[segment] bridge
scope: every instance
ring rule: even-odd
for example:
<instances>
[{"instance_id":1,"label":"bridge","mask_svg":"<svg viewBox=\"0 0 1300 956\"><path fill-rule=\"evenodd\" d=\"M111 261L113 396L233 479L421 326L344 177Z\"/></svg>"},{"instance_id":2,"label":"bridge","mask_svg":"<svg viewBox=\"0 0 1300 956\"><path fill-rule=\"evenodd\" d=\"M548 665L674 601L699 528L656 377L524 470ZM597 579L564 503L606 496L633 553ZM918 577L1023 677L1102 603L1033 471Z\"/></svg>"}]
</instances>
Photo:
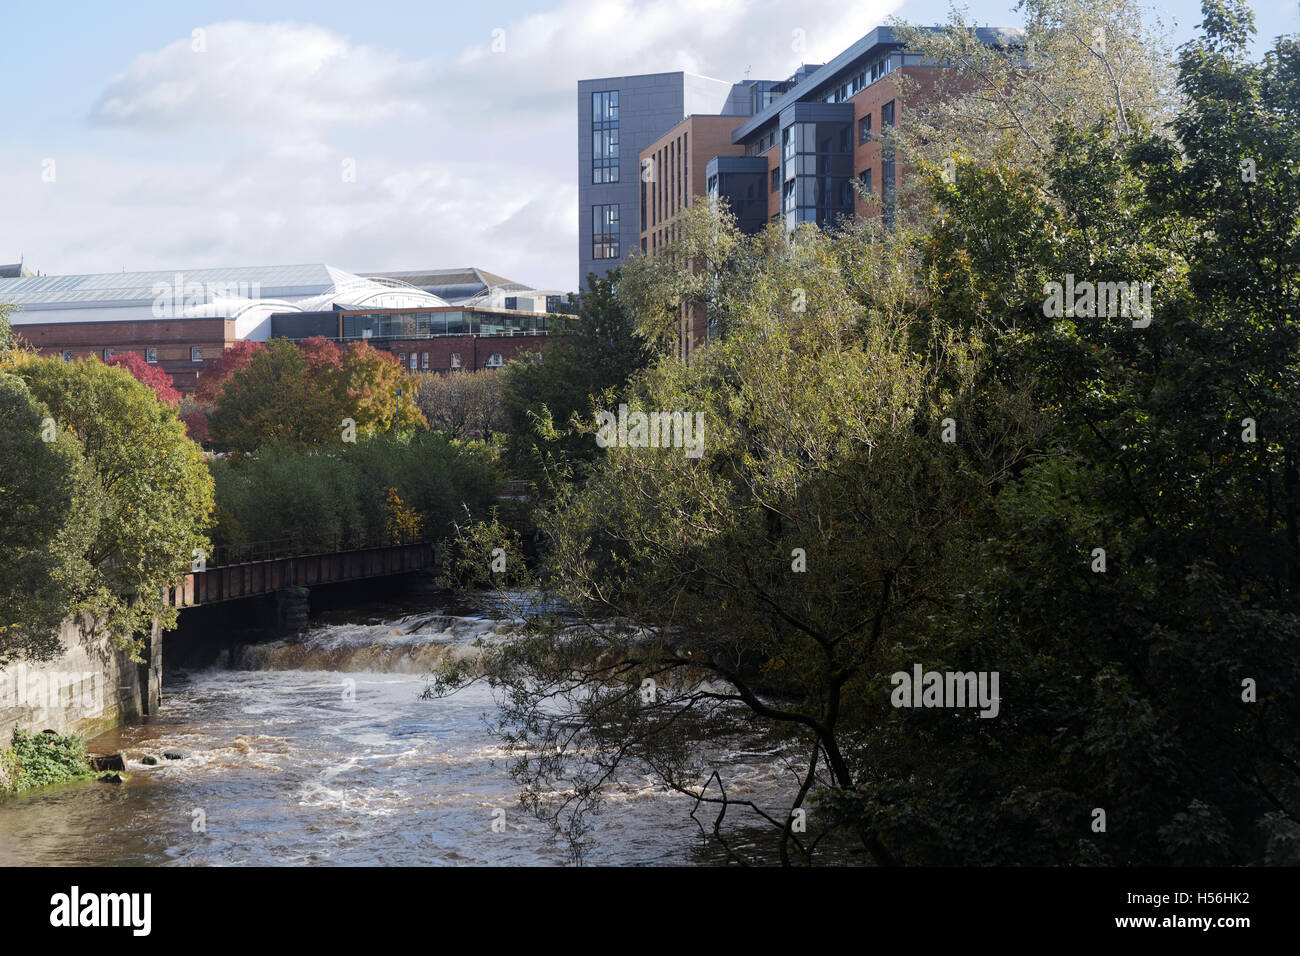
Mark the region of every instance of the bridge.
<instances>
[{"instance_id":1,"label":"bridge","mask_svg":"<svg viewBox=\"0 0 1300 956\"><path fill-rule=\"evenodd\" d=\"M177 585L166 590L167 603L182 608L241 599L327 584L408 573L435 567L434 545L430 542L414 542L308 553L281 553L295 551L295 544L287 540L280 542L264 542L236 549L217 548L210 563L205 561L199 570L192 571Z\"/></svg>"}]
</instances>

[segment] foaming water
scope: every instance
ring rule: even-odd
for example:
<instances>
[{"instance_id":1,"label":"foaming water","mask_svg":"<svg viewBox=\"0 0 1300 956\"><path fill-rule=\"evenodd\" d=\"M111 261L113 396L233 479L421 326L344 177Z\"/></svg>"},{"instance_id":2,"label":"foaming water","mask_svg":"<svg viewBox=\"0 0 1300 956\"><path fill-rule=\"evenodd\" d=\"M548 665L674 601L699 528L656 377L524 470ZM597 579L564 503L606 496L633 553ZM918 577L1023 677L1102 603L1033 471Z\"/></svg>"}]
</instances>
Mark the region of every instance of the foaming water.
<instances>
[{"instance_id":1,"label":"foaming water","mask_svg":"<svg viewBox=\"0 0 1300 956\"><path fill-rule=\"evenodd\" d=\"M510 627L485 618L435 614L407 615L393 622L347 624L323 627L310 631L301 642L278 642L243 646L230 664L235 668L253 670L373 671L377 672L428 675L447 657L471 656L478 653L474 643L480 639L501 640L508 636Z\"/></svg>"},{"instance_id":2,"label":"foaming water","mask_svg":"<svg viewBox=\"0 0 1300 956\"><path fill-rule=\"evenodd\" d=\"M305 865L564 864L570 856L545 825L521 809L506 765L512 755L486 728L496 706L487 687L472 686L449 698L421 700L428 673L448 655L475 655L475 641L507 640L513 625L474 616L423 610L417 613L364 614L314 628L300 641L245 645L209 671L166 673L162 715L96 738L92 751L123 753L131 777L125 784L80 784L31 793L0 802L0 865L61 864ZM628 865L718 863L717 849L703 845L688 798L666 792L647 779L623 779L610 787L604 810L594 817L587 862ZM734 794L780 804L797 783L775 753L759 751L719 755ZM181 760L164 759L163 751L184 751Z\"/></svg>"}]
</instances>

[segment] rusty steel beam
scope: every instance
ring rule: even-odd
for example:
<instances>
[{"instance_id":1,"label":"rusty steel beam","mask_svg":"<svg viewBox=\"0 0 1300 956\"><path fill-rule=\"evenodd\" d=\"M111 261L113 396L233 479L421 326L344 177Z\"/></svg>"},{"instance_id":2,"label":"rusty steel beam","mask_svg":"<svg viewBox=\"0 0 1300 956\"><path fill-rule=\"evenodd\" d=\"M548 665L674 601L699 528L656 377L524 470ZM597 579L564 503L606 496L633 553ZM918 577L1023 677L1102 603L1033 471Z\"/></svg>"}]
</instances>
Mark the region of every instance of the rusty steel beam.
<instances>
[{"instance_id":1,"label":"rusty steel beam","mask_svg":"<svg viewBox=\"0 0 1300 956\"><path fill-rule=\"evenodd\" d=\"M277 558L220 567L191 573L166 592L168 603L181 608L258 596L289 587L305 587L385 576L429 567L432 563L432 544L425 543L359 549L348 551Z\"/></svg>"}]
</instances>

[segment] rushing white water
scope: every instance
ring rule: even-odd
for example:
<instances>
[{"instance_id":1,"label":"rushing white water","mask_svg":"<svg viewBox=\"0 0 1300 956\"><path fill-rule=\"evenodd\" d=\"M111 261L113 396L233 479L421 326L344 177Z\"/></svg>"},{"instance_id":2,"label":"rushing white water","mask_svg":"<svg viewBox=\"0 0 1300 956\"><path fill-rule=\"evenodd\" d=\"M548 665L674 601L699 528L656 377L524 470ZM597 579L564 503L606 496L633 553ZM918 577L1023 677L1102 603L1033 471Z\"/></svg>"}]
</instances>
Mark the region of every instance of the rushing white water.
<instances>
[{"instance_id":1,"label":"rushing white water","mask_svg":"<svg viewBox=\"0 0 1300 956\"><path fill-rule=\"evenodd\" d=\"M0 864L391 864L563 864L571 858L545 825L520 808L501 744L486 729L495 704L487 688L476 685L443 700L420 699L429 672L446 655L472 654L476 638L505 639L507 630L488 619L425 611L368 621L360 611L347 622L315 627L303 641L246 645L216 667L198 672L167 672L162 715L142 724L122 728L93 741L93 751L123 753L131 777L125 784L81 784L26 794L0 802ZM720 863L719 850L703 842L688 798L666 792L648 779L625 779L609 789L604 810L595 817L588 862L631 865ZM781 805L798 783L774 752L722 753L719 767L736 791ZM184 760L164 759L167 750L185 751Z\"/></svg>"}]
</instances>

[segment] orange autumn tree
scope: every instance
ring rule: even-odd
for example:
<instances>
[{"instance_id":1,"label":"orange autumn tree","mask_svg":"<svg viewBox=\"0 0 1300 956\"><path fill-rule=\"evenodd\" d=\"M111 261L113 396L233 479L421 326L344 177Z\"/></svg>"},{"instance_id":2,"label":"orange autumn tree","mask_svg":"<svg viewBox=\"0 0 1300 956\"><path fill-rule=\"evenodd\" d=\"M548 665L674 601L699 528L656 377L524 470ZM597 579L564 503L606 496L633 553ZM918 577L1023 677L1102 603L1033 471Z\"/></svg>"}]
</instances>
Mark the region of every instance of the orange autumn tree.
<instances>
[{"instance_id":1,"label":"orange autumn tree","mask_svg":"<svg viewBox=\"0 0 1300 956\"><path fill-rule=\"evenodd\" d=\"M271 340L264 348L254 350L246 366L233 372L223 384L209 422L213 445L224 450L250 452L270 443L281 442L297 445L330 445L350 437L359 439L393 430L404 431L428 427L413 398L418 386L392 355L358 342L342 348L319 335L296 344L284 338Z\"/></svg>"},{"instance_id":2,"label":"orange autumn tree","mask_svg":"<svg viewBox=\"0 0 1300 956\"><path fill-rule=\"evenodd\" d=\"M388 542L392 544L400 544L417 540L423 528L423 518L416 509L407 506L395 487L390 487L387 494L385 528Z\"/></svg>"}]
</instances>

